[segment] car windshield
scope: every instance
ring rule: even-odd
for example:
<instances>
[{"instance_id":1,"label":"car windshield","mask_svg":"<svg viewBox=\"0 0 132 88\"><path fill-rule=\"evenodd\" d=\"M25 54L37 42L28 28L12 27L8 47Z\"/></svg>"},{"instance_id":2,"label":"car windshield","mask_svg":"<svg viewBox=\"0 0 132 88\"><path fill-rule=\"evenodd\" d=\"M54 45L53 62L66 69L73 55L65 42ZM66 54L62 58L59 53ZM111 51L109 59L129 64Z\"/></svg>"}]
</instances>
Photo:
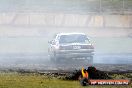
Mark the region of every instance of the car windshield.
<instances>
[{"instance_id":1,"label":"car windshield","mask_svg":"<svg viewBox=\"0 0 132 88\"><path fill-rule=\"evenodd\" d=\"M59 43L89 43L89 41L86 35L74 34L70 35L62 35L60 38Z\"/></svg>"}]
</instances>

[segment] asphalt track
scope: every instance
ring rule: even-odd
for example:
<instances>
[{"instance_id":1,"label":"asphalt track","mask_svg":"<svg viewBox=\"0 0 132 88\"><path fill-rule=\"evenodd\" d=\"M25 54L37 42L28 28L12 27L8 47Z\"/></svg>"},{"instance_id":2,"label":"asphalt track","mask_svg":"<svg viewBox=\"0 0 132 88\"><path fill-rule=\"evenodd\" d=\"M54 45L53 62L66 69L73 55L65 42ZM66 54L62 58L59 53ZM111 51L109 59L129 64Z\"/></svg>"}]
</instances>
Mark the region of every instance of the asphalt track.
<instances>
[{"instance_id":1,"label":"asphalt track","mask_svg":"<svg viewBox=\"0 0 132 88\"><path fill-rule=\"evenodd\" d=\"M101 70L108 71L120 70L121 71L132 71L132 54L95 54L94 57L89 59L90 60L76 59L72 59L64 60L60 62L55 62L51 61L48 55L46 54L15 54L7 55L9 56L2 54L4 55L0 55L0 70L5 70L14 69L12 70L19 69L36 70L72 70L79 69L83 66L86 67L92 65L97 66L95 67Z\"/></svg>"}]
</instances>

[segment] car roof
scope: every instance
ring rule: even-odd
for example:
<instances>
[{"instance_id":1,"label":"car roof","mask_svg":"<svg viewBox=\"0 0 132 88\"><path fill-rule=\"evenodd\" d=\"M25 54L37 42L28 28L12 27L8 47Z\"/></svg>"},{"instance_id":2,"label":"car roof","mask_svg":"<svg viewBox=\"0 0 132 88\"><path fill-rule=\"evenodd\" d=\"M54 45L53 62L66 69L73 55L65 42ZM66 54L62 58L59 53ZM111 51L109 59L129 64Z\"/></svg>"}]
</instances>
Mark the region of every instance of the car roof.
<instances>
[{"instance_id":1,"label":"car roof","mask_svg":"<svg viewBox=\"0 0 132 88\"><path fill-rule=\"evenodd\" d=\"M71 35L76 34L83 35L87 35L84 33L60 33L56 34L59 36L64 35Z\"/></svg>"}]
</instances>

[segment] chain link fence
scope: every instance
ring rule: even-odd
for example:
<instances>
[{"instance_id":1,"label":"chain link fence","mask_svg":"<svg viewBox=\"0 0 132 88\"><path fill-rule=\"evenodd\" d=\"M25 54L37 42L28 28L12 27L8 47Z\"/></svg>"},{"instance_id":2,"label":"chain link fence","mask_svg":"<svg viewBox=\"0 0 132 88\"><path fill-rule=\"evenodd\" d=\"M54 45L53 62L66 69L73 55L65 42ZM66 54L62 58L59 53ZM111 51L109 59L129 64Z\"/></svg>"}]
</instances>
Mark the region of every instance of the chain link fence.
<instances>
[{"instance_id":1,"label":"chain link fence","mask_svg":"<svg viewBox=\"0 0 132 88\"><path fill-rule=\"evenodd\" d=\"M131 14L132 12L132 0L100 0L100 13L112 13L115 14L113 13L122 14Z\"/></svg>"},{"instance_id":2,"label":"chain link fence","mask_svg":"<svg viewBox=\"0 0 132 88\"><path fill-rule=\"evenodd\" d=\"M56 12L73 13L82 14L82 13L86 14L93 13L116 14L132 14L132 0L36 0L38 1L34 0L19 0L21 1L15 0L1 0L0 3L0 12L23 12L23 13L27 12L31 12L35 13L35 12L39 13L46 12Z\"/></svg>"}]
</instances>

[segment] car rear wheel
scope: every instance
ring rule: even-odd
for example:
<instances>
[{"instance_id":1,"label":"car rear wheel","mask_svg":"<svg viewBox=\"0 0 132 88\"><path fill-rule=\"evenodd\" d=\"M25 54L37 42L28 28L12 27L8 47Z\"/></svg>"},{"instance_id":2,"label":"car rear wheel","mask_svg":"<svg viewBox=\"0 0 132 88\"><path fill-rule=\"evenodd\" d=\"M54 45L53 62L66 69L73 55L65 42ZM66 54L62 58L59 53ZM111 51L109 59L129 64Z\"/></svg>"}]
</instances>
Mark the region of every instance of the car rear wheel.
<instances>
[{"instance_id":1,"label":"car rear wheel","mask_svg":"<svg viewBox=\"0 0 132 88\"><path fill-rule=\"evenodd\" d=\"M52 56L50 58L51 61L55 63L58 63L60 60L60 58L56 57L55 51Z\"/></svg>"}]
</instances>

